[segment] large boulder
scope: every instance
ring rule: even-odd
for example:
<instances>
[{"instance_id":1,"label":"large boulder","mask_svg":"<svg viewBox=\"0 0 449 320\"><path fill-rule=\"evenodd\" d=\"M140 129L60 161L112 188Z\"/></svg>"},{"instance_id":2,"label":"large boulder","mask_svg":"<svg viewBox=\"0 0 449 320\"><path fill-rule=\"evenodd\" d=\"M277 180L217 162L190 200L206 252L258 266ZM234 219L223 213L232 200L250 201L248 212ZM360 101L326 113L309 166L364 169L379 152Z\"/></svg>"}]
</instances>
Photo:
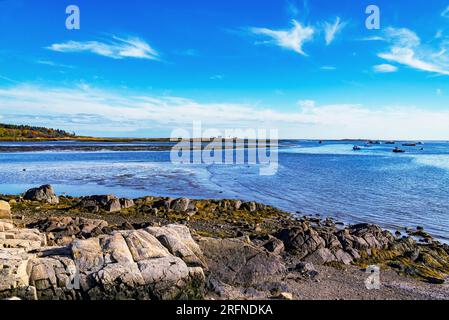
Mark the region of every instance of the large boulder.
<instances>
[{"instance_id":1,"label":"large boulder","mask_svg":"<svg viewBox=\"0 0 449 320\"><path fill-rule=\"evenodd\" d=\"M11 208L8 202L0 200L0 219L10 219L11 217Z\"/></svg>"},{"instance_id":2,"label":"large boulder","mask_svg":"<svg viewBox=\"0 0 449 320\"><path fill-rule=\"evenodd\" d=\"M103 268L104 264L104 255L98 238L92 238L85 240L75 240L71 245L73 258L80 272L85 273L89 273L96 272Z\"/></svg>"},{"instance_id":3,"label":"large boulder","mask_svg":"<svg viewBox=\"0 0 449 320\"><path fill-rule=\"evenodd\" d=\"M103 209L107 212L112 213L116 212L120 212L122 208L122 203L121 205L120 200L115 198L115 199L110 200L104 207Z\"/></svg>"},{"instance_id":4,"label":"large boulder","mask_svg":"<svg viewBox=\"0 0 449 320\"><path fill-rule=\"evenodd\" d=\"M25 287L29 285L29 278L27 272L27 267L29 263L31 257L22 249L18 248L8 248L8 249L0 247L0 298L6 296L1 292L12 292L21 287Z\"/></svg>"},{"instance_id":5,"label":"large boulder","mask_svg":"<svg viewBox=\"0 0 449 320\"><path fill-rule=\"evenodd\" d=\"M15 297L26 299L64 300L85 299L195 299L203 297L205 282L203 267L189 267L182 258L191 261L188 253L203 256L198 246L194 247L194 241L182 226L179 230L174 224L165 230L152 230L152 232L167 236L176 236L176 240L170 239L163 244L148 231L143 230L116 231L109 235L103 235L83 240L77 239L67 246L55 247L45 247L45 235L36 230L26 229L17 229L12 225L2 222L0 235L0 239L8 240L35 241L35 246L0 247L0 300ZM169 252L168 248L178 255L178 257ZM184 245L175 241L186 241Z\"/></svg>"},{"instance_id":6,"label":"large boulder","mask_svg":"<svg viewBox=\"0 0 449 320\"><path fill-rule=\"evenodd\" d=\"M146 283L152 286L152 294L158 299L171 299L180 294L179 287L180 281L182 286L189 281L189 269L185 263L179 258L170 255L170 256L144 260L137 263L145 284Z\"/></svg>"},{"instance_id":7,"label":"large boulder","mask_svg":"<svg viewBox=\"0 0 449 320\"><path fill-rule=\"evenodd\" d=\"M335 256L329 249L325 248L320 248L308 256L307 256L305 260L306 262L310 262L317 265L322 265L327 263L332 262L337 260Z\"/></svg>"},{"instance_id":8,"label":"large boulder","mask_svg":"<svg viewBox=\"0 0 449 320\"><path fill-rule=\"evenodd\" d=\"M46 202L50 204L57 204L59 203L59 199L56 195L52 186L50 185L43 185L38 188L34 188L27 191L24 195L24 199L27 200L35 201Z\"/></svg>"},{"instance_id":9,"label":"large boulder","mask_svg":"<svg viewBox=\"0 0 449 320\"><path fill-rule=\"evenodd\" d=\"M108 264L98 272L93 274L91 278L94 285L88 294L90 299L99 300L111 299L116 300L143 299L151 299L150 292L145 287L145 282L136 263L111 263Z\"/></svg>"},{"instance_id":10,"label":"large boulder","mask_svg":"<svg viewBox=\"0 0 449 320\"><path fill-rule=\"evenodd\" d=\"M102 238L101 237L100 242L102 247L105 260L106 263L129 264L134 262L134 260L130 250L122 234L118 232L114 232L111 236Z\"/></svg>"},{"instance_id":11,"label":"large boulder","mask_svg":"<svg viewBox=\"0 0 449 320\"><path fill-rule=\"evenodd\" d=\"M199 246L192 238L189 229L185 226L173 224L163 227L147 227L145 230L154 236L169 250L171 254L180 258L190 267L201 267L205 268L207 266L202 252Z\"/></svg>"},{"instance_id":12,"label":"large boulder","mask_svg":"<svg viewBox=\"0 0 449 320\"><path fill-rule=\"evenodd\" d=\"M176 212L194 212L197 210L194 204L190 199L186 198L180 198L173 200L170 204L170 209Z\"/></svg>"},{"instance_id":13,"label":"large boulder","mask_svg":"<svg viewBox=\"0 0 449 320\"><path fill-rule=\"evenodd\" d=\"M206 258L209 273L212 278L219 280L229 285L235 285L248 286L269 281L271 277L282 274L287 270L280 257L254 245L242 238L225 239L205 238L201 238L199 244Z\"/></svg>"},{"instance_id":14,"label":"large boulder","mask_svg":"<svg viewBox=\"0 0 449 320\"><path fill-rule=\"evenodd\" d=\"M120 231L126 242L134 260L136 262L149 259L166 257L170 255L169 251L151 234L143 230L133 230L131 231Z\"/></svg>"},{"instance_id":15,"label":"large boulder","mask_svg":"<svg viewBox=\"0 0 449 320\"><path fill-rule=\"evenodd\" d=\"M75 262L68 257L60 256L55 256L51 257L38 258L32 259L28 268L29 272L29 284L37 289L37 295L39 299L52 300L56 299L63 300L69 299L71 300L80 298L80 293L72 289L73 281L76 277L77 273L77 268Z\"/></svg>"},{"instance_id":16,"label":"large boulder","mask_svg":"<svg viewBox=\"0 0 449 320\"><path fill-rule=\"evenodd\" d=\"M326 246L326 242L318 233L318 232L311 228L306 224L302 224L301 226L285 229L279 232L276 237L280 239L284 242L285 247L287 251L298 256L299 258L303 258L316 251L317 250Z\"/></svg>"}]
</instances>

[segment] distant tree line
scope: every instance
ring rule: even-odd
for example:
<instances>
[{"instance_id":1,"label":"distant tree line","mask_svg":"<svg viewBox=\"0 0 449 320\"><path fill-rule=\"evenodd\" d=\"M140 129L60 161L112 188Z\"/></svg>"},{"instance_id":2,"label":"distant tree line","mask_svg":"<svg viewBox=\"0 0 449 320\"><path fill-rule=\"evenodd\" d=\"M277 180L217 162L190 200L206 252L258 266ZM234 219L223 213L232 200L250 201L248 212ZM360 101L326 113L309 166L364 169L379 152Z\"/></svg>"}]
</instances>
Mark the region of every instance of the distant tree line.
<instances>
[{"instance_id":1,"label":"distant tree line","mask_svg":"<svg viewBox=\"0 0 449 320\"><path fill-rule=\"evenodd\" d=\"M74 133L70 133L63 130L57 129L24 125L0 124L0 138L26 139L41 138L53 139L54 138L67 138L74 137L77 135Z\"/></svg>"}]
</instances>

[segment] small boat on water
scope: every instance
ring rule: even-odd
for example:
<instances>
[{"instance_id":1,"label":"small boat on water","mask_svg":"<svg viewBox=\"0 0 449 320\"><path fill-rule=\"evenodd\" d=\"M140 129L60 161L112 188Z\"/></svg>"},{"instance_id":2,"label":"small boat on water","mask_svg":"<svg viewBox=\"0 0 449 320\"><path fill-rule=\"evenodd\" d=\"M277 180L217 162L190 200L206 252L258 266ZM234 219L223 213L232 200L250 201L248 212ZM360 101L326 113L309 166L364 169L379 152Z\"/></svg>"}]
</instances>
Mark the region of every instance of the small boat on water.
<instances>
[{"instance_id":1,"label":"small boat on water","mask_svg":"<svg viewBox=\"0 0 449 320\"><path fill-rule=\"evenodd\" d=\"M398 148L400 147L395 147L393 150L394 153L405 153L405 150Z\"/></svg>"},{"instance_id":2,"label":"small boat on water","mask_svg":"<svg viewBox=\"0 0 449 320\"><path fill-rule=\"evenodd\" d=\"M359 146L354 146L353 149L353 151L359 151L363 149Z\"/></svg>"},{"instance_id":3,"label":"small boat on water","mask_svg":"<svg viewBox=\"0 0 449 320\"><path fill-rule=\"evenodd\" d=\"M395 141L385 141L384 144L390 145L394 145L395 143Z\"/></svg>"},{"instance_id":4,"label":"small boat on water","mask_svg":"<svg viewBox=\"0 0 449 320\"><path fill-rule=\"evenodd\" d=\"M415 143L405 143L403 144L402 145L402 146L411 147L415 147L418 145Z\"/></svg>"}]
</instances>

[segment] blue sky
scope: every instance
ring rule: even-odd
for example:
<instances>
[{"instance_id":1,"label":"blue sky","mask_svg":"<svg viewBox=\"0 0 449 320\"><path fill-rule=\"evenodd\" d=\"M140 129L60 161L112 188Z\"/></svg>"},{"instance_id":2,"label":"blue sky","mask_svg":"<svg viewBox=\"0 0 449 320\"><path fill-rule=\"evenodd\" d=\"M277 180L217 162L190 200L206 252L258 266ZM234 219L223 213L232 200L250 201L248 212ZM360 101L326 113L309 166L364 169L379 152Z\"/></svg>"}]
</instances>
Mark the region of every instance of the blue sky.
<instances>
[{"instance_id":1,"label":"blue sky","mask_svg":"<svg viewBox=\"0 0 449 320\"><path fill-rule=\"evenodd\" d=\"M182 127L189 128L193 120L201 120L204 128L277 128L283 138L344 138L449 139L449 41L449 4L448 0L410 1L295 0L159 1L131 0L123 1L89 0L1 0L0 5L0 122L21 123L58 127L84 134L111 136L168 136L173 129ZM380 7L381 30L367 30L365 9L370 3ZM66 7L72 3L80 8L81 30L66 30Z\"/></svg>"}]
</instances>

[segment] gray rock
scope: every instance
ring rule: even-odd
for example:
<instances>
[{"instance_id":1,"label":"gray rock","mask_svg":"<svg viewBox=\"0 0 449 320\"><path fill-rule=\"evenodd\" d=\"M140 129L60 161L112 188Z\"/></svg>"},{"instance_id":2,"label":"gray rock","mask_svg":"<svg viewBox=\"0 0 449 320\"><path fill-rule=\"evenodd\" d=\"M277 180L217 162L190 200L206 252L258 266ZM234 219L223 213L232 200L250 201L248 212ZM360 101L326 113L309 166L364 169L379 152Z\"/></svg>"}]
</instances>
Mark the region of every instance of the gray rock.
<instances>
[{"instance_id":1,"label":"gray rock","mask_svg":"<svg viewBox=\"0 0 449 320\"><path fill-rule=\"evenodd\" d=\"M268 241L263 245L265 249L266 249L270 252L271 252L275 254L281 254L285 249L284 243L280 240L274 237L270 236Z\"/></svg>"},{"instance_id":2,"label":"gray rock","mask_svg":"<svg viewBox=\"0 0 449 320\"><path fill-rule=\"evenodd\" d=\"M138 264L141 274L145 283L150 286L153 298L164 300L168 300L180 298L184 295L183 291L187 287L190 281L190 271L186 264L179 258L172 256L164 257L141 261Z\"/></svg>"},{"instance_id":3,"label":"gray rock","mask_svg":"<svg viewBox=\"0 0 449 320\"><path fill-rule=\"evenodd\" d=\"M137 262L144 260L156 258L160 258L170 256L169 252L154 236L147 232L143 230L135 230L131 231L120 231L120 233L124 238L127 244L132 256L134 261Z\"/></svg>"},{"instance_id":4,"label":"gray rock","mask_svg":"<svg viewBox=\"0 0 449 320\"><path fill-rule=\"evenodd\" d=\"M116 196L112 195L93 195L95 196L82 197L77 205L78 208L84 209L90 212L98 212L99 210L103 210L110 213L117 212L121 210L122 206L121 202Z\"/></svg>"},{"instance_id":5,"label":"gray rock","mask_svg":"<svg viewBox=\"0 0 449 320\"><path fill-rule=\"evenodd\" d=\"M353 261L353 257L348 253L340 249L341 250L339 250L335 252L335 256L337 261L342 263L346 265L350 265Z\"/></svg>"},{"instance_id":6,"label":"gray rock","mask_svg":"<svg viewBox=\"0 0 449 320\"><path fill-rule=\"evenodd\" d=\"M118 232L114 232L111 236L107 236L100 239L100 243L105 260L106 263L114 263L129 264L134 262L133 257L125 240L123 236Z\"/></svg>"},{"instance_id":7,"label":"gray rock","mask_svg":"<svg viewBox=\"0 0 449 320\"><path fill-rule=\"evenodd\" d=\"M47 238L50 245L63 245L73 241L72 237L81 238L88 238L100 235L109 232L108 224L106 221L98 219L89 219L77 217L75 218L65 216L61 217L51 217L42 219L35 223L29 225L29 227L35 228L47 233Z\"/></svg>"},{"instance_id":8,"label":"gray rock","mask_svg":"<svg viewBox=\"0 0 449 320\"><path fill-rule=\"evenodd\" d=\"M346 251L352 256L352 258L356 260L361 258L360 254L356 249L352 248L348 248Z\"/></svg>"},{"instance_id":9,"label":"gray rock","mask_svg":"<svg viewBox=\"0 0 449 320\"><path fill-rule=\"evenodd\" d=\"M181 259L171 254L155 237L145 230L116 231L110 235L104 235L84 240L74 240L68 247L41 247L31 251L26 248L0 248L0 299L14 297L25 299L61 300L86 299L201 299L204 293L205 277L202 267L190 267ZM202 252L191 237L188 229L183 226L172 225L163 230L153 230L165 235L176 236L176 240L170 239L167 243L173 252L188 259L190 253L202 257ZM16 238L6 240L33 241L43 244L40 240L46 236L35 229L16 229L8 224L2 222L2 230L7 230L8 234Z\"/></svg>"},{"instance_id":10,"label":"gray rock","mask_svg":"<svg viewBox=\"0 0 449 320\"><path fill-rule=\"evenodd\" d=\"M299 262L296 266L296 270L302 274L303 275L313 279L314 278L318 275L318 272L312 262Z\"/></svg>"},{"instance_id":11,"label":"gray rock","mask_svg":"<svg viewBox=\"0 0 449 320\"><path fill-rule=\"evenodd\" d=\"M98 238L91 238L86 240L76 240L71 244L72 254L75 262L80 271L81 272L89 274L89 273L96 272L103 268L104 264L104 258L101 246Z\"/></svg>"},{"instance_id":12,"label":"gray rock","mask_svg":"<svg viewBox=\"0 0 449 320\"><path fill-rule=\"evenodd\" d=\"M314 230L310 228L305 224L301 227L296 227L288 229L284 229L275 236L280 239L284 242L287 251L298 256L301 259L321 248L324 248L326 244L325 240L319 236L319 234Z\"/></svg>"},{"instance_id":13,"label":"gray rock","mask_svg":"<svg viewBox=\"0 0 449 320\"><path fill-rule=\"evenodd\" d=\"M251 285L268 281L272 276L282 274L287 270L280 257L255 246L240 238L228 239L200 238L199 244L205 256L209 271L212 277L230 285Z\"/></svg>"},{"instance_id":14,"label":"gray rock","mask_svg":"<svg viewBox=\"0 0 449 320\"><path fill-rule=\"evenodd\" d=\"M179 198L181 199L176 199L172 201L170 205L170 209L177 212L187 212L196 211L196 207L195 206L191 200L186 198Z\"/></svg>"},{"instance_id":15,"label":"gray rock","mask_svg":"<svg viewBox=\"0 0 449 320\"><path fill-rule=\"evenodd\" d=\"M116 199L111 199L104 207L103 209L107 212L112 213L116 212L120 212L122 207L122 206L119 199L115 198Z\"/></svg>"},{"instance_id":16,"label":"gray rock","mask_svg":"<svg viewBox=\"0 0 449 320\"><path fill-rule=\"evenodd\" d=\"M155 236L172 254L180 258L190 267L201 267L206 268L207 266L202 252L199 246L192 238L189 229L185 226L172 224L164 227L149 227L144 230Z\"/></svg>"},{"instance_id":17,"label":"gray rock","mask_svg":"<svg viewBox=\"0 0 449 320\"><path fill-rule=\"evenodd\" d=\"M24 199L26 200L37 201L46 202L50 204L57 204L59 203L59 199L56 195L52 186L50 185L43 185L38 188L34 188L29 190L25 192Z\"/></svg>"},{"instance_id":18,"label":"gray rock","mask_svg":"<svg viewBox=\"0 0 449 320\"><path fill-rule=\"evenodd\" d=\"M127 209L135 206L135 204L133 200L131 199L120 199L121 207L123 209Z\"/></svg>"},{"instance_id":19,"label":"gray rock","mask_svg":"<svg viewBox=\"0 0 449 320\"><path fill-rule=\"evenodd\" d=\"M91 299L100 300L117 300L140 299L150 299L149 291L145 289L145 282L141 273L136 263L123 262L125 263L114 263L108 264L98 272L92 275L93 287L88 293Z\"/></svg>"},{"instance_id":20,"label":"gray rock","mask_svg":"<svg viewBox=\"0 0 449 320\"><path fill-rule=\"evenodd\" d=\"M336 258L329 249L325 248L320 248L308 256L306 257L305 261L307 262L311 262L314 264L318 265L322 265L331 262L336 261Z\"/></svg>"},{"instance_id":21,"label":"gray rock","mask_svg":"<svg viewBox=\"0 0 449 320\"><path fill-rule=\"evenodd\" d=\"M159 200L153 203L152 207L160 210L170 210L171 204L171 202L174 200L171 198L164 198L166 199Z\"/></svg>"}]
</instances>

